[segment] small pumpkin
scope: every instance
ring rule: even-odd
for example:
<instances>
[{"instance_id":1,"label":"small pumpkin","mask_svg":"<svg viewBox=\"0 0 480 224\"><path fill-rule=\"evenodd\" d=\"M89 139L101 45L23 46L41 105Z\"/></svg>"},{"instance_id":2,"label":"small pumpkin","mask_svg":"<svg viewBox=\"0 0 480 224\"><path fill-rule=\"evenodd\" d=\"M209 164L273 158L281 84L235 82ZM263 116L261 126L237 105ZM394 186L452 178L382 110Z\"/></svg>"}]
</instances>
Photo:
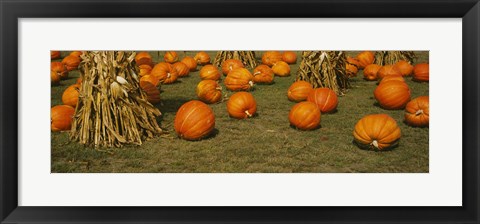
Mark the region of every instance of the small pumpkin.
<instances>
[{"instance_id":1,"label":"small pumpkin","mask_svg":"<svg viewBox=\"0 0 480 224\"><path fill-rule=\"evenodd\" d=\"M353 131L354 139L355 143L362 148L377 150L384 150L397 145L398 142L401 136L401 131L396 122L393 118L386 114L372 114L362 117L356 124Z\"/></svg>"},{"instance_id":2,"label":"small pumpkin","mask_svg":"<svg viewBox=\"0 0 480 224\"><path fill-rule=\"evenodd\" d=\"M254 83L270 84L273 82L274 78L274 73L272 69L266 65L262 65L264 64L258 66L254 69L253 74L254 78L253 79Z\"/></svg>"},{"instance_id":3,"label":"small pumpkin","mask_svg":"<svg viewBox=\"0 0 480 224\"><path fill-rule=\"evenodd\" d=\"M181 61L182 63L186 64L189 68L191 72L195 71L197 67L197 63L195 59L191 57L187 56L188 57L184 57Z\"/></svg>"},{"instance_id":4,"label":"small pumpkin","mask_svg":"<svg viewBox=\"0 0 480 224\"><path fill-rule=\"evenodd\" d=\"M201 65L205 65L210 63L210 57L207 52L202 51L200 52L198 52L194 57L195 61L196 59L197 64Z\"/></svg>"},{"instance_id":5,"label":"small pumpkin","mask_svg":"<svg viewBox=\"0 0 480 224\"><path fill-rule=\"evenodd\" d=\"M204 102L210 104L216 103L220 101L222 97L222 89L218 82L213 80L203 80L198 83L198 84L196 88L196 93L199 99Z\"/></svg>"},{"instance_id":6,"label":"small pumpkin","mask_svg":"<svg viewBox=\"0 0 480 224\"><path fill-rule=\"evenodd\" d=\"M56 72L58 76L62 79L64 79L68 78L68 74L69 74L67 69L63 63L59 62L51 62L51 71L52 71Z\"/></svg>"},{"instance_id":7,"label":"small pumpkin","mask_svg":"<svg viewBox=\"0 0 480 224\"><path fill-rule=\"evenodd\" d=\"M400 60L394 64L394 67L399 70L402 76L410 76L412 74L413 70L413 66L408 62L404 60Z\"/></svg>"},{"instance_id":8,"label":"small pumpkin","mask_svg":"<svg viewBox=\"0 0 480 224\"><path fill-rule=\"evenodd\" d=\"M202 138L207 137L213 130L215 126L215 116L211 108L206 104L200 101L196 100L192 100L182 105L177 112L174 121L174 128L176 132L179 137L188 140L198 140Z\"/></svg>"},{"instance_id":9,"label":"small pumpkin","mask_svg":"<svg viewBox=\"0 0 480 224\"><path fill-rule=\"evenodd\" d=\"M384 83L390 81L398 81L405 82L405 79L400 75L388 75L390 76L386 76L380 80L379 84Z\"/></svg>"},{"instance_id":10,"label":"small pumpkin","mask_svg":"<svg viewBox=\"0 0 480 224\"><path fill-rule=\"evenodd\" d=\"M405 110L405 121L408 125L416 127L425 127L429 125L429 97L427 96L421 96L412 100L408 103L407 104Z\"/></svg>"},{"instance_id":11,"label":"small pumpkin","mask_svg":"<svg viewBox=\"0 0 480 224\"><path fill-rule=\"evenodd\" d=\"M167 63L174 63L178 61L178 54L174 51L167 51L164 55L164 61Z\"/></svg>"},{"instance_id":12,"label":"small pumpkin","mask_svg":"<svg viewBox=\"0 0 480 224\"><path fill-rule=\"evenodd\" d=\"M311 91L310 92L307 97L307 101L315 103L319 108L322 113L328 113L333 112L336 110L338 103L338 99L336 93L332 90L328 88L316 88Z\"/></svg>"},{"instance_id":13,"label":"small pumpkin","mask_svg":"<svg viewBox=\"0 0 480 224\"><path fill-rule=\"evenodd\" d=\"M72 51L69 55L80 57L83 53L82 51Z\"/></svg>"},{"instance_id":14,"label":"small pumpkin","mask_svg":"<svg viewBox=\"0 0 480 224\"><path fill-rule=\"evenodd\" d=\"M73 107L75 108L78 102L79 98L79 90L81 86L80 84L74 84L67 87L63 93L62 97L62 101L64 105L68 105Z\"/></svg>"},{"instance_id":15,"label":"small pumpkin","mask_svg":"<svg viewBox=\"0 0 480 224\"><path fill-rule=\"evenodd\" d=\"M291 101L298 102L306 100L309 94L313 89L311 83L304 81L295 81L289 88L287 94L289 100Z\"/></svg>"},{"instance_id":16,"label":"small pumpkin","mask_svg":"<svg viewBox=\"0 0 480 224\"><path fill-rule=\"evenodd\" d=\"M266 51L262 56L262 63L269 66L273 66L276 63L282 60L282 58L283 58L281 53L277 51Z\"/></svg>"},{"instance_id":17,"label":"small pumpkin","mask_svg":"<svg viewBox=\"0 0 480 224\"><path fill-rule=\"evenodd\" d=\"M146 93L147 97L147 101L151 103L151 104L155 104L160 103L160 92L158 88L153 84L149 81L143 80L140 81L140 86L142 90Z\"/></svg>"},{"instance_id":18,"label":"small pumpkin","mask_svg":"<svg viewBox=\"0 0 480 224\"><path fill-rule=\"evenodd\" d=\"M403 109L410 100L410 90L408 86L405 82L392 80L392 81L385 82L378 85L374 91L374 95L380 106L385 109L392 110Z\"/></svg>"},{"instance_id":19,"label":"small pumpkin","mask_svg":"<svg viewBox=\"0 0 480 224\"><path fill-rule=\"evenodd\" d=\"M244 68L244 67L243 63L239 60L235 59L228 59L224 61L223 61L221 66L222 72L224 75L228 75L229 72L237 68Z\"/></svg>"},{"instance_id":20,"label":"small pumpkin","mask_svg":"<svg viewBox=\"0 0 480 224\"><path fill-rule=\"evenodd\" d=\"M145 83L146 82L148 82L155 86L159 86L160 82L160 81L156 76L152 75L145 75L140 78L140 84L141 88L144 88L141 85Z\"/></svg>"},{"instance_id":21,"label":"small pumpkin","mask_svg":"<svg viewBox=\"0 0 480 224\"><path fill-rule=\"evenodd\" d=\"M142 76L149 75L152 69L151 65L147 64L143 64L138 66L140 76Z\"/></svg>"},{"instance_id":22,"label":"small pumpkin","mask_svg":"<svg viewBox=\"0 0 480 224\"><path fill-rule=\"evenodd\" d=\"M381 79L385 77L385 76L394 75L400 75L401 77L401 73L399 69L393 65L384 65L383 67L378 70L377 75L378 78Z\"/></svg>"},{"instance_id":23,"label":"small pumpkin","mask_svg":"<svg viewBox=\"0 0 480 224\"><path fill-rule=\"evenodd\" d=\"M78 77L80 78L77 78L76 83L77 84L81 85L83 81L82 77Z\"/></svg>"},{"instance_id":24,"label":"small pumpkin","mask_svg":"<svg viewBox=\"0 0 480 224\"><path fill-rule=\"evenodd\" d=\"M81 61L79 57L71 55L70 55L66 57L62 60L63 65L64 64L68 71L71 71L77 69Z\"/></svg>"},{"instance_id":25,"label":"small pumpkin","mask_svg":"<svg viewBox=\"0 0 480 224\"><path fill-rule=\"evenodd\" d=\"M382 66L375 64L370 64L365 67L363 72L364 76L364 79L369 81L373 81L378 79L377 73L382 67Z\"/></svg>"},{"instance_id":26,"label":"small pumpkin","mask_svg":"<svg viewBox=\"0 0 480 224\"><path fill-rule=\"evenodd\" d=\"M202 67L202 68L199 75L202 80L219 80L221 76L220 72L219 71L216 66L210 65L206 65Z\"/></svg>"},{"instance_id":27,"label":"small pumpkin","mask_svg":"<svg viewBox=\"0 0 480 224\"><path fill-rule=\"evenodd\" d=\"M59 75L58 76L57 72L53 71L51 71L51 84L55 85L59 84L59 83L61 79Z\"/></svg>"},{"instance_id":28,"label":"small pumpkin","mask_svg":"<svg viewBox=\"0 0 480 224\"><path fill-rule=\"evenodd\" d=\"M356 56L356 58L359 62L358 64L360 69L362 69L371 64L373 64L375 58L374 57L374 53L373 53L370 51L364 51L360 53Z\"/></svg>"},{"instance_id":29,"label":"small pumpkin","mask_svg":"<svg viewBox=\"0 0 480 224\"><path fill-rule=\"evenodd\" d=\"M290 67L286 62L282 61L278 61L273 65L272 70L274 74L281 77L285 77L290 76Z\"/></svg>"},{"instance_id":30,"label":"small pumpkin","mask_svg":"<svg viewBox=\"0 0 480 224\"><path fill-rule=\"evenodd\" d=\"M50 51L51 55L51 60L57 59L61 57L61 52L59 51Z\"/></svg>"},{"instance_id":31,"label":"small pumpkin","mask_svg":"<svg viewBox=\"0 0 480 224\"><path fill-rule=\"evenodd\" d=\"M153 64L152 56L147 52L143 51L145 52L138 52L140 53L136 54L135 59L136 65L140 67L142 65L147 65L151 67Z\"/></svg>"},{"instance_id":32,"label":"small pumpkin","mask_svg":"<svg viewBox=\"0 0 480 224\"><path fill-rule=\"evenodd\" d=\"M190 71L188 66L182 62L177 62L173 64L173 68L177 71L178 77L184 77L188 75Z\"/></svg>"},{"instance_id":33,"label":"small pumpkin","mask_svg":"<svg viewBox=\"0 0 480 224\"><path fill-rule=\"evenodd\" d=\"M75 111L76 110L72 107L68 105L58 105L51 108L51 131L57 132L58 131L64 131L69 130L71 129L71 125Z\"/></svg>"},{"instance_id":34,"label":"small pumpkin","mask_svg":"<svg viewBox=\"0 0 480 224\"><path fill-rule=\"evenodd\" d=\"M419 82L428 82L429 80L429 64L425 63L419 63L421 64L417 64L414 66L413 75L413 80Z\"/></svg>"},{"instance_id":35,"label":"small pumpkin","mask_svg":"<svg viewBox=\"0 0 480 224\"><path fill-rule=\"evenodd\" d=\"M231 118L232 117L238 119L243 119L251 117L256 113L257 107L256 101L252 94L247 92L237 92L231 96L227 102L227 110Z\"/></svg>"},{"instance_id":36,"label":"small pumpkin","mask_svg":"<svg viewBox=\"0 0 480 224\"><path fill-rule=\"evenodd\" d=\"M346 68L346 75L349 77L356 77L358 70L358 69L355 65L348 63L345 64Z\"/></svg>"},{"instance_id":37,"label":"small pumpkin","mask_svg":"<svg viewBox=\"0 0 480 224\"><path fill-rule=\"evenodd\" d=\"M225 83L226 88L232 91L248 91L253 85L253 76L247 69L243 68L236 68L230 72L224 80L224 85Z\"/></svg>"},{"instance_id":38,"label":"small pumpkin","mask_svg":"<svg viewBox=\"0 0 480 224\"><path fill-rule=\"evenodd\" d=\"M315 103L306 101L295 104L289 112L289 118L290 124L301 130L312 130L318 127L320 123L321 119L321 114L320 110Z\"/></svg>"},{"instance_id":39,"label":"small pumpkin","mask_svg":"<svg viewBox=\"0 0 480 224\"><path fill-rule=\"evenodd\" d=\"M282 56L282 60L287 63L290 64L295 64L297 60L297 54L295 52L291 51L286 51L284 52L283 52Z\"/></svg>"},{"instance_id":40,"label":"small pumpkin","mask_svg":"<svg viewBox=\"0 0 480 224\"><path fill-rule=\"evenodd\" d=\"M150 73L150 75L152 75L156 77L160 82L160 83L169 84L174 82L177 80L178 74L171 64L164 62L159 62L161 63L156 64Z\"/></svg>"},{"instance_id":41,"label":"small pumpkin","mask_svg":"<svg viewBox=\"0 0 480 224\"><path fill-rule=\"evenodd\" d=\"M359 66L359 62L356 58L348 56L347 59L347 63L353 65L357 67L358 70Z\"/></svg>"}]
</instances>

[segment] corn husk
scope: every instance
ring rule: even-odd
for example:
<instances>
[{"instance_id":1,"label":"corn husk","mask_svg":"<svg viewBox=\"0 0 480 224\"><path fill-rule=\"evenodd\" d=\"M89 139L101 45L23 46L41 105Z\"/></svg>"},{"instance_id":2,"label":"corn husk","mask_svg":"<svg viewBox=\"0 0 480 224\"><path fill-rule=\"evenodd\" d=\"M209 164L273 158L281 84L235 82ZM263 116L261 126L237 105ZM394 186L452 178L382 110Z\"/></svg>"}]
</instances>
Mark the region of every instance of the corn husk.
<instances>
[{"instance_id":1,"label":"corn husk","mask_svg":"<svg viewBox=\"0 0 480 224\"><path fill-rule=\"evenodd\" d=\"M382 66L385 65L392 65L396 63L401 60L404 60L410 63L410 64L414 64L416 57L415 53L412 51L377 51L375 54L375 58L374 63Z\"/></svg>"}]
</instances>

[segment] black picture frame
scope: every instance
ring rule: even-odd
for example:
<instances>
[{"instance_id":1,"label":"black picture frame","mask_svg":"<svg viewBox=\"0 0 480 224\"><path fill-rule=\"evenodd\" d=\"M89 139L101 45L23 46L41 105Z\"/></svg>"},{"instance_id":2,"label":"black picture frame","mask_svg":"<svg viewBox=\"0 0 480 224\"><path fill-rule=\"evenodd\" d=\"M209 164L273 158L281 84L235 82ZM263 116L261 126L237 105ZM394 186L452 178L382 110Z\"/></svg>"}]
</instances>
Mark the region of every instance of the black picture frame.
<instances>
[{"instance_id":1,"label":"black picture frame","mask_svg":"<svg viewBox=\"0 0 480 224\"><path fill-rule=\"evenodd\" d=\"M478 117L479 97L479 26L480 6L477 0L302 0L298 1L266 0L257 1L249 0L145 0L141 1L129 0L112 1L68 0L59 1L55 0L0 0L0 13L1 17L0 36L1 45L0 60L1 75L0 106L0 217L1 223L372 223L479 223L479 168L480 160L478 151L479 123ZM463 62L462 66L463 104L463 141L461 146L463 151L463 206L459 207L28 207L18 206L18 157L17 153L18 143L18 22L18 18L63 18L85 17L93 18L178 17L212 17L216 18L229 17L315 17L410 18L462 18ZM455 118L444 118L446 122L456 122Z\"/></svg>"}]
</instances>

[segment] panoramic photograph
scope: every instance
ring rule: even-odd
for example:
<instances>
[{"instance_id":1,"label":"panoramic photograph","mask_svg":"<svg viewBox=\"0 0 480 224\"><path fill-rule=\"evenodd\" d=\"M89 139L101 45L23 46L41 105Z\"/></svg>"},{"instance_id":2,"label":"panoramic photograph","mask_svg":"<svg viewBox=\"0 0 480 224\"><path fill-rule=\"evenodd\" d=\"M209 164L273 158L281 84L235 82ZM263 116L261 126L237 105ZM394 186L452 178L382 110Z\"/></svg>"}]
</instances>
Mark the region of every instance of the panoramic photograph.
<instances>
[{"instance_id":1,"label":"panoramic photograph","mask_svg":"<svg viewBox=\"0 0 480 224\"><path fill-rule=\"evenodd\" d=\"M309 51L190 51L186 50L168 51L59 51L51 50L51 173L429 173L429 51Z\"/></svg>"}]
</instances>

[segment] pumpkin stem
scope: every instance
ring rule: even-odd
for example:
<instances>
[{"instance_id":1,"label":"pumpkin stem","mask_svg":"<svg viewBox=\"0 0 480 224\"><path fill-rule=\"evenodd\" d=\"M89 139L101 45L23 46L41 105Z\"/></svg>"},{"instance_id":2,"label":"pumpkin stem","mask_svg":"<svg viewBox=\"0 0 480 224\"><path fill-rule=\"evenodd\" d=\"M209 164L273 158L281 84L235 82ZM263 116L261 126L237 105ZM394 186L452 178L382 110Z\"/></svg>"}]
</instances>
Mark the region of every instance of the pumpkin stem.
<instances>
[{"instance_id":1,"label":"pumpkin stem","mask_svg":"<svg viewBox=\"0 0 480 224\"><path fill-rule=\"evenodd\" d=\"M252 74L255 76L259 74L262 74L260 73L262 72L258 71Z\"/></svg>"},{"instance_id":2,"label":"pumpkin stem","mask_svg":"<svg viewBox=\"0 0 480 224\"><path fill-rule=\"evenodd\" d=\"M377 140L373 140L371 144L369 145L372 145L376 148L378 149L379 147Z\"/></svg>"},{"instance_id":3,"label":"pumpkin stem","mask_svg":"<svg viewBox=\"0 0 480 224\"><path fill-rule=\"evenodd\" d=\"M222 87L220 86L218 87L214 88L217 90L222 90Z\"/></svg>"},{"instance_id":4,"label":"pumpkin stem","mask_svg":"<svg viewBox=\"0 0 480 224\"><path fill-rule=\"evenodd\" d=\"M421 109L419 110L414 114L417 116L423 114L423 110Z\"/></svg>"},{"instance_id":5,"label":"pumpkin stem","mask_svg":"<svg viewBox=\"0 0 480 224\"><path fill-rule=\"evenodd\" d=\"M169 73L167 73L167 78L170 78L171 76L171 74Z\"/></svg>"},{"instance_id":6,"label":"pumpkin stem","mask_svg":"<svg viewBox=\"0 0 480 224\"><path fill-rule=\"evenodd\" d=\"M254 84L253 81L249 81L249 83L248 81L249 85L253 87Z\"/></svg>"},{"instance_id":7,"label":"pumpkin stem","mask_svg":"<svg viewBox=\"0 0 480 224\"><path fill-rule=\"evenodd\" d=\"M252 117L252 113L251 115L247 109L245 112L246 113L248 117Z\"/></svg>"}]
</instances>

